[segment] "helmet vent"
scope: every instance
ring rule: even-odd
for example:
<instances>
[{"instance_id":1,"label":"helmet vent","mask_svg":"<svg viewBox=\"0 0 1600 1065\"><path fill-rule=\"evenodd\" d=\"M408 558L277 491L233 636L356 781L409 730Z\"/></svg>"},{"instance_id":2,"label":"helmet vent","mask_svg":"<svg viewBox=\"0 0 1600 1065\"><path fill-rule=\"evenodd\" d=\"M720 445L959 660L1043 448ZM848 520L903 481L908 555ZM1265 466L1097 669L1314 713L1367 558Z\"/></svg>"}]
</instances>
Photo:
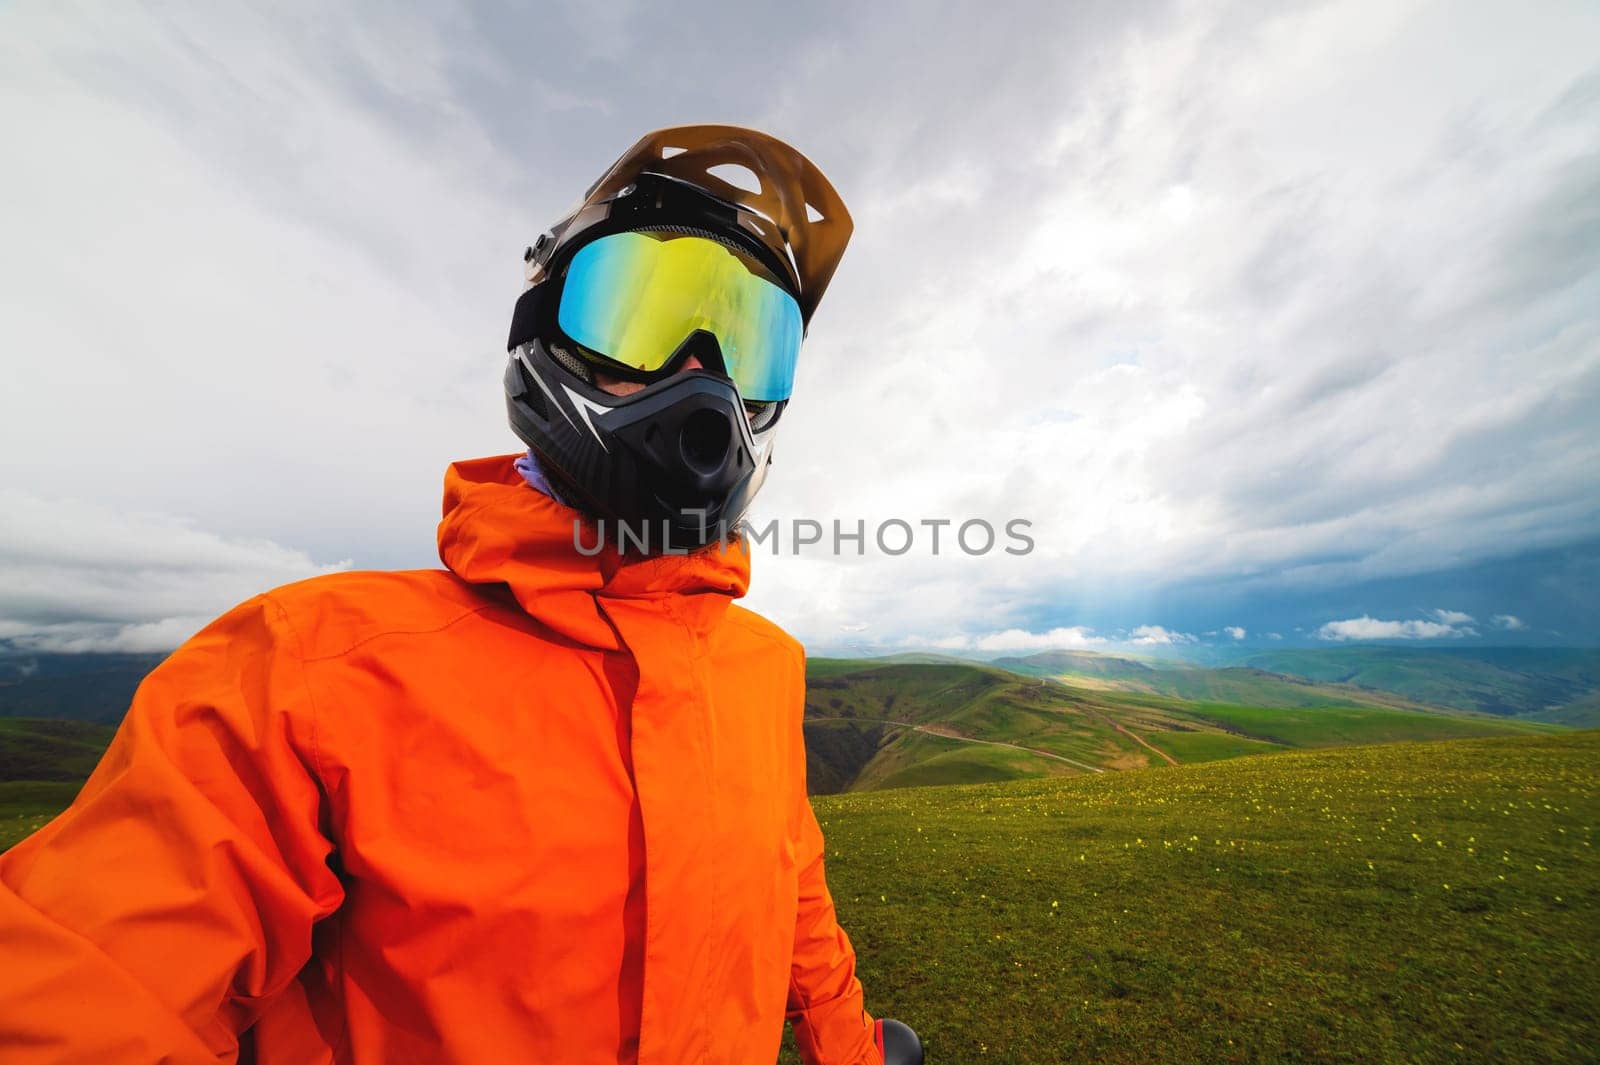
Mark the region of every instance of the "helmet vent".
<instances>
[{"instance_id":1,"label":"helmet vent","mask_svg":"<svg viewBox=\"0 0 1600 1065\"><path fill-rule=\"evenodd\" d=\"M824 220L825 217L815 206L808 202L805 206L806 214L808 222L818 222Z\"/></svg>"},{"instance_id":2,"label":"helmet vent","mask_svg":"<svg viewBox=\"0 0 1600 1065\"><path fill-rule=\"evenodd\" d=\"M748 167L737 163L722 163L707 168L706 173L734 187L750 193L759 195L762 191L761 181L757 174Z\"/></svg>"},{"instance_id":3,"label":"helmet vent","mask_svg":"<svg viewBox=\"0 0 1600 1065\"><path fill-rule=\"evenodd\" d=\"M560 345L550 344L549 349L552 356L561 366L588 384L594 384L592 370L584 361Z\"/></svg>"},{"instance_id":4,"label":"helmet vent","mask_svg":"<svg viewBox=\"0 0 1600 1065\"><path fill-rule=\"evenodd\" d=\"M537 387L528 388L520 398L530 406L541 419L549 420L549 413L545 398L541 389ZM518 373L524 375L527 371L518 366Z\"/></svg>"},{"instance_id":5,"label":"helmet vent","mask_svg":"<svg viewBox=\"0 0 1600 1065\"><path fill-rule=\"evenodd\" d=\"M686 151L687 149L681 147L669 146L664 146L661 150L661 157L664 159L669 159Z\"/></svg>"}]
</instances>

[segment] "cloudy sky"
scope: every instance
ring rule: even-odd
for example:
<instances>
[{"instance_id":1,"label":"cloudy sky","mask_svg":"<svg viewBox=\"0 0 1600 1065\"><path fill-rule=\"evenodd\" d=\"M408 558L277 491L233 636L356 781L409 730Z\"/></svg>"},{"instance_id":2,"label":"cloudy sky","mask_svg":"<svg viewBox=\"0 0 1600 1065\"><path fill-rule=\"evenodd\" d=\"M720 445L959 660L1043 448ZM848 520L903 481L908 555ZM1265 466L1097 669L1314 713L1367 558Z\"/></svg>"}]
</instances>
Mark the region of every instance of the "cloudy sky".
<instances>
[{"instance_id":1,"label":"cloudy sky","mask_svg":"<svg viewBox=\"0 0 1600 1065\"><path fill-rule=\"evenodd\" d=\"M750 603L818 647L1187 647L1351 641L1600 643L1600 10L1590 3L1059 3L783 5L455 4L89 4L0 3L0 290L0 514L0 638L44 649L163 649L253 591L336 568L431 566L442 470L451 459L514 451L499 385L522 248L644 130L706 120L755 126L791 140L827 172L852 208L857 234L811 331L757 522L779 521L782 555L758 555ZM954 526L976 518L1002 531L992 551L969 555L952 542ZM885 555L871 533L893 518L913 527L912 550ZM865 554L831 552L833 520L868 528ZM795 519L822 523L824 544L790 553ZM1007 554L1009 520L1026 519L1031 552Z\"/></svg>"}]
</instances>

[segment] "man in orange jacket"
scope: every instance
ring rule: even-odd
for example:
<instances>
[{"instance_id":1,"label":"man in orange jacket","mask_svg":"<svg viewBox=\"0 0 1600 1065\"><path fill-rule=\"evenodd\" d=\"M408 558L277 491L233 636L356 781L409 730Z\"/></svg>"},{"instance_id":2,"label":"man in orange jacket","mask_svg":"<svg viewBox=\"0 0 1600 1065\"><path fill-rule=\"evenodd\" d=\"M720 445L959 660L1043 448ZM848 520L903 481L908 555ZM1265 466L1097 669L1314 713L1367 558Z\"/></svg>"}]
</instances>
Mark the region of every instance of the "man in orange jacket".
<instances>
[{"instance_id":1,"label":"man in orange jacket","mask_svg":"<svg viewBox=\"0 0 1600 1065\"><path fill-rule=\"evenodd\" d=\"M649 134L592 186L581 205L528 250L528 286L515 311L506 384L511 422L529 453L453 464L446 475L439 570L345 573L282 587L237 606L187 642L143 682L115 739L72 807L0 860L0 1061L299 1065L499 1061L660 1065L773 1062L786 1015L810 1065L881 1065L873 1025L824 877L823 839L805 792L802 648L779 628L732 603L747 590L750 560L736 525L765 474L803 333L849 238L850 219L825 177L788 145L737 127L686 127ZM749 169L760 191L737 187L711 171L728 163Z\"/></svg>"}]
</instances>

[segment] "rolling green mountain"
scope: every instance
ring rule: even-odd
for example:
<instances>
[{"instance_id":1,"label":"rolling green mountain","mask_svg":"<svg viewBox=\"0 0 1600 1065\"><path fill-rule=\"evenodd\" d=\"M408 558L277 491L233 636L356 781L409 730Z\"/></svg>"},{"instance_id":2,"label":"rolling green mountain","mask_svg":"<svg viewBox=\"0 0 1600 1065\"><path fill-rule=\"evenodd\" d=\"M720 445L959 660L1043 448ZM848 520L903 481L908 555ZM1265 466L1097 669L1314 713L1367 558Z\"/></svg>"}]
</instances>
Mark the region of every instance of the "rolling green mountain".
<instances>
[{"instance_id":1,"label":"rolling green mountain","mask_svg":"<svg viewBox=\"0 0 1600 1065\"><path fill-rule=\"evenodd\" d=\"M854 943L869 1011L906 1020L923 1035L930 1062L1141 1064L1156 1062L1441 1062L1528 1063L1593 1061L1600 1022L1600 969L1592 964L1600 921L1600 864L1593 855L1600 815L1600 731L1299 752L1153 771L825 796L813 801L828 844L828 879L841 922Z\"/></svg>"},{"instance_id":2,"label":"rolling green mountain","mask_svg":"<svg viewBox=\"0 0 1600 1065\"><path fill-rule=\"evenodd\" d=\"M1600 699L1600 650L1557 648L1411 648L1385 646L1351 646L1255 653L1245 659L1245 665L1325 683L1336 683L1389 692L1411 699L1449 707L1592 727L1600 724L1595 700Z\"/></svg>"},{"instance_id":3,"label":"rolling green mountain","mask_svg":"<svg viewBox=\"0 0 1600 1065\"><path fill-rule=\"evenodd\" d=\"M166 657L160 654L55 654L0 651L0 717L56 718L114 724L121 720L141 679Z\"/></svg>"},{"instance_id":4,"label":"rolling green mountain","mask_svg":"<svg viewBox=\"0 0 1600 1065\"><path fill-rule=\"evenodd\" d=\"M810 789L817 794L932 784L967 783L1044 776L1069 776L1163 764L1208 761L1281 749L1525 733L1554 727L1455 712L1432 712L1390 695L1305 683L1254 671L1157 669L1129 660L1090 655L1094 687L1077 686L1077 677L1027 676L992 665L813 659L808 665L806 720ZM1180 680L1166 689L1195 693L1200 699L1167 694L1147 675ZM1053 656L1035 665L1055 672L1064 661ZM1137 678L1139 687L1111 687L1124 676ZM1217 690L1252 702L1207 698ZM1275 692L1294 696L1272 704Z\"/></svg>"}]
</instances>

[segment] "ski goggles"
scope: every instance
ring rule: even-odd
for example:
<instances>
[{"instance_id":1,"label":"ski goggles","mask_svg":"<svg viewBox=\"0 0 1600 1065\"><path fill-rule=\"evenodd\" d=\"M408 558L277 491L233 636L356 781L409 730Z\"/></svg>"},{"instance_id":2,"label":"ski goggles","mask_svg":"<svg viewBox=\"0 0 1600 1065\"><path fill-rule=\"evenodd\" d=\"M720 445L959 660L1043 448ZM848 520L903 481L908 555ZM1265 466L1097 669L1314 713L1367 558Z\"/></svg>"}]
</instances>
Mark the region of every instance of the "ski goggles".
<instances>
[{"instance_id":1,"label":"ski goggles","mask_svg":"<svg viewBox=\"0 0 1600 1065\"><path fill-rule=\"evenodd\" d=\"M585 244L572 256L563 280L557 312L558 327L574 342L625 370L645 374L662 369L694 331L707 330L717 339L726 371L744 400L766 402L784 400L790 396L803 330L801 311L794 297L770 277L752 257L708 238L663 231L614 232Z\"/></svg>"}]
</instances>

